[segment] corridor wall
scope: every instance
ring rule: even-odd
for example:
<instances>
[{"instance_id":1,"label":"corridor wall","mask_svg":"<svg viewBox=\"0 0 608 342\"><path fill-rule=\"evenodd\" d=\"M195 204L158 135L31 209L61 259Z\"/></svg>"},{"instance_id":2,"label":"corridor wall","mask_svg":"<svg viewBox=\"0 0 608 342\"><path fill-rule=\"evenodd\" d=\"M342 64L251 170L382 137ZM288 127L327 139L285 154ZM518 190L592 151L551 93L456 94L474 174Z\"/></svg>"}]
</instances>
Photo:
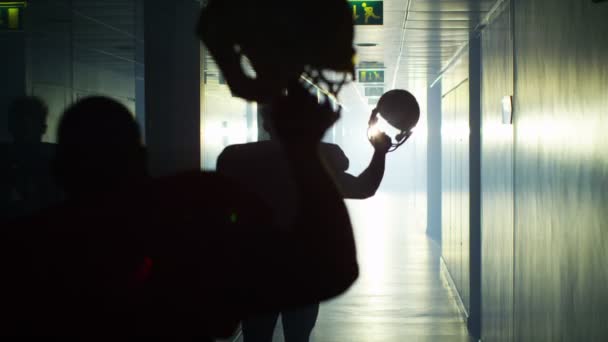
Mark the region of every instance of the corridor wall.
<instances>
[{"instance_id":1,"label":"corridor wall","mask_svg":"<svg viewBox=\"0 0 608 342\"><path fill-rule=\"evenodd\" d=\"M444 262L457 290L465 310L469 310L470 306L469 287L470 289L469 254L469 142L469 55L465 52L442 78L442 121L441 125L442 157L442 257Z\"/></svg>"},{"instance_id":2,"label":"corridor wall","mask_svg":"<svg viewBox=\"0 0 608 342\"><path fill-rule=\"evenodd\" d=\"M55 133L60 115L65 108L74 101L89 95L107 95L119 101L135 112L135 88L136 64L135 47L137 43L136 30L137 3L142 0L122 0L101 6L95 0L41 0L29 2L26 11L26 88L23 93L35 95L46 101L49 107L48 130L44 139L49 142L55 142Z\"/></svg>"},{"instance_id":3,"label":"corridor wall","mask_svg":"<svg viewBox=\"0 0 608 342\"><path fill-rule=\"evenodd\" d=\"M515 316L515 341L598 341L608 339L608 292L605 287L608 282L608 216L605 211L608 200L608 51L608 4L573 0L517 0L515 4L515 109L515 272L514 276Z\"/></svg>"},{"instance_id":4,"label":"corridor wall","mask_svg":"<svg viewBox=\"0 0 608 342\"><path fill-rule=\"evenodd\" d=\"M501 7L492 15L486 28L482 33L482 140L481 163L482 192L481 211L482 241L482 335L484 341L511 341L513 337L513 246L514 221L513 174L513 124L503 122L502 98L513 95L513 46L510 1L503 1Z\"/></svg>"},{"instance_id":5,"label":"corridor wall","mask_svg":"<svg viewBox=\"0 0 608 342\"><path fill-rule=\"evenodd\" d=\"M608 3L573 0L512 0L512 9L504 8L483 32L483 75L482 220L483 300L482 341L604 341L608 336L608 292L605 287L608 282L608 245L608 217L605 212L608 201L608 123L608 34ZM500 99L512 90L514 95L514 122L512 127L501 124Z\"/></svg>"}]
</instances>

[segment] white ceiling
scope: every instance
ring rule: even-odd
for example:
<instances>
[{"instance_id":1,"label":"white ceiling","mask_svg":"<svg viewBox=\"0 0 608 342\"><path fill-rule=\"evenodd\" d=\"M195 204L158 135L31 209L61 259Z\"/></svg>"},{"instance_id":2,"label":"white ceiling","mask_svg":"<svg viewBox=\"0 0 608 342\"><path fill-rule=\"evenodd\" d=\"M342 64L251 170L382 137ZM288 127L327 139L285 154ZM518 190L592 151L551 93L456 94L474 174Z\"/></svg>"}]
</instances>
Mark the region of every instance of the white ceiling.
<instances>
[{"instance_id":1,"label":"white ceiling","mask_svg":"<svg viewBox=\"0 0 608 342\"><path fill-rule=\"evenodd\" d=\"M379 45L372 47L357 47L360 61L372 61L383 62L387 68L387 87L403 84L413 80L429 80L437 76L441 69L464 43L468 41L469 34L477 26L497 0L384 0L384 26L357 26L355 43L374 43Z\"/></svg>"},{"instance_id":2,"label":"white ceiling","mask_svg":"<svg viewBox=\"0 0 608 342\"><path fill-rule=\"evenodd\" d=\"M357 47L359 62L382 62L386 67L386 88L399 87L406 87L409 82L432 81L457 50L468 40L469 33L477 26L497 0L384 0L384 26L356 26L355 44L366 43L378 44L373 47ZM74 51L77 60L131 73L136 59L135 52L137 44L143 44L143 40L138 40L136 31L137 4L140 0L39 0L37 6L31 6L40 10L37 17L45 21L41 24L45 31L37 34L47 32L49 23L59 27L73 21ZM217 67L207 58L205 64L210 82L217 82Z\"/></svg>"}]
</instances>

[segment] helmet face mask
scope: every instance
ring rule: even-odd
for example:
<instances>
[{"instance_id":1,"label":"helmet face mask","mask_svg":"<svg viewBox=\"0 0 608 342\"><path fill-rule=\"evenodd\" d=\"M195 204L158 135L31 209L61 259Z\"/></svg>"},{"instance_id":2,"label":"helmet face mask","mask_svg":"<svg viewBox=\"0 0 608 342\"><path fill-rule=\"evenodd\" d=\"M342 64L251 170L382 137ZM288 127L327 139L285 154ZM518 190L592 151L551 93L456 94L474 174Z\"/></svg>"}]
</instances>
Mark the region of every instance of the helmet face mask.
<instances>
[{"instance_id":1,"label":"helmet face mask","mask_svg":"<svg viewBox=\"0 0 608 342\"><path fill-rule=\"evenodd\" d=\"M320 70L309 67L306 67L305 71L303 74L304 77L312 83L323 89L336 98L338 94L343 87L354 79L354 71L344 71L338 72L331 70Z\"/></svg>"},{"instance_id":2,"label":"helmet face mask","mask_svg":"<svg viewBox=\"0 0 608 342\"><path fill-rule=\"evenodd\" d=\"M282 0L269 0L262 2L253 2L249 0L210 0L208 5L201 11L198 31L201 39L215 59L234 95L253 101L266 102L283 93L289 83L303 76L314 82L320 82L322 87L335 96L348 79L348 75L354 73L353 50L354 27L351 13L346 0L307 0L305 11L289 2ZM255 79L244 74L241 64L242 55L247 57L256 74ZM335 72L346 72L346 76L336 79L323 76L325 70Z\"/></svg>"}]
</instances>

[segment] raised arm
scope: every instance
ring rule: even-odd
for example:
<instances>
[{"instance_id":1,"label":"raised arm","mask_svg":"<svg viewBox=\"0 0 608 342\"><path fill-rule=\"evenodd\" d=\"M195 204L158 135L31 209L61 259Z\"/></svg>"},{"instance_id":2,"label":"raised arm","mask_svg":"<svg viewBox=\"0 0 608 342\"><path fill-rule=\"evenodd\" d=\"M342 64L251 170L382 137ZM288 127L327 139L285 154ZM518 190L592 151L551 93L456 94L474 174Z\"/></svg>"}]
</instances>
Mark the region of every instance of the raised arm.
<instances>
[{"instance_id":1,"label":"raised arm","mask_svg":"<svg viewBox=\"0 0 608 342\"><path fill-rule=\"evenodd\" d=\"M377 191L384 176L386 160L386 155L391 145L390 137L383 133L374 137L371 142L374 148L374 153L368 167L357 177L344 172L335 174L337 183L344 197L351 199L365 199L373 196Z\"/></svg>"}]
</instances>

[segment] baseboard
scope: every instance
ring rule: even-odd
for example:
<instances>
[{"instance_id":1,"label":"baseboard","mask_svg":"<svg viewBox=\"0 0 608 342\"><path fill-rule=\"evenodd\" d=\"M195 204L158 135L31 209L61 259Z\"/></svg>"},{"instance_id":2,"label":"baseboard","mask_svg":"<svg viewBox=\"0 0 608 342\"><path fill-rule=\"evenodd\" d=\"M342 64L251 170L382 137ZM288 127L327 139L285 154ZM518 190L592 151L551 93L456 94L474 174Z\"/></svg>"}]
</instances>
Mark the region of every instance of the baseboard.
<instances>
[{"instance_id":1,"label":"baseboard","mask_svg":"<svg viewBox=\"0 0 608 342\"><path fill-rule=\"evenodd\" d=\"M449 290L451 293L457 307L464 323L468 322L469 314L464 304L456 286L454 281L444 260L442 256L440 259L441 276L442 278L448 286Z\"/></svg>"}]
</instances>

